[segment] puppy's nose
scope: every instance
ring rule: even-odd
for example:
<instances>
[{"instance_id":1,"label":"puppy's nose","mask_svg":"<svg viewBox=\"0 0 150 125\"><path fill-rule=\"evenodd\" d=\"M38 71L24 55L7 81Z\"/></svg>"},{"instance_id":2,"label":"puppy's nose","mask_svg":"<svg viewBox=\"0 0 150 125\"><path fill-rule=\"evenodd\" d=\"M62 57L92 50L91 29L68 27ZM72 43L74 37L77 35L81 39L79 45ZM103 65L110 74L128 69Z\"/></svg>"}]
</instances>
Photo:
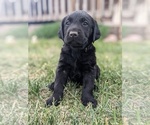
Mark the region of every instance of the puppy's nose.
<instances>
[{"instance_id":1,"label":"puppy's nose","mask_svg":"<svg viewBox=\"0 0 150 125\"><path fill-rule=\"evenodd\" d=\"M76 31L70 31L69 34L70 37L77 37L78 36L78 32Z\"/></svg>"}]
</instances>

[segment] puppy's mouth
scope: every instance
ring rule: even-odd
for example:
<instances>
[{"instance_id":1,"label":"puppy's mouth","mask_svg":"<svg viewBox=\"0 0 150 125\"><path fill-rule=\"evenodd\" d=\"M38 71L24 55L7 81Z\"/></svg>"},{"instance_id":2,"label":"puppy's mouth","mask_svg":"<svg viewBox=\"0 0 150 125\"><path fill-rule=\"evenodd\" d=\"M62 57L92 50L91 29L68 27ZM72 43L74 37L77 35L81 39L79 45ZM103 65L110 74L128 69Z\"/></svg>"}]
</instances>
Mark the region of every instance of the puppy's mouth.
<instances>
[{"instance_id":1,"label":"puppy's mouth","mask_svg":"<svg viewBox=\"0 0 150 125\"><path fill-rule=\"evenodd\" d=\"M76 48L82 48L84 46L82 45L70 45L71 47Z\"/></svg>"},{"instance_id":2,"label":"puppy's mouth","mask_svg":"<svg viewBox=\"0 0 150 125\"><path fill-rule=\"evenodd\" d=\"M66 44L73 48L82 48L84 44L80 43L79 43L76 41L73 40L66 43Z\"/></svg>"},{"instance_id":3,"label":"puppy's mouth","mask_svg":"<svg viewBox=\"0 0 150 125\"><path fill-rule=\"evenodd\" d=\"M81 49L85 47L84 46L88 43L84 40L81 40L84 42L80 43L77 41L71 41L68 45L73 48L77 48Z\"/></svg>"}]
</instances>

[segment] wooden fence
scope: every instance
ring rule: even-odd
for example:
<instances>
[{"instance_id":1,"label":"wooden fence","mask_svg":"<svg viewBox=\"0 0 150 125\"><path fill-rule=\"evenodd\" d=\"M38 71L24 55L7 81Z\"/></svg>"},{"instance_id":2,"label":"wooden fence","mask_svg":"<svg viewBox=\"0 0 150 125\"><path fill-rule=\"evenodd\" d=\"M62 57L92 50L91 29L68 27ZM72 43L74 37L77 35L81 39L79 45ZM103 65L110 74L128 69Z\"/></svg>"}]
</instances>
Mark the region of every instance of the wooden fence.
<instances>
[{"instance_id":1,"label":"wooden fence","mask_svg":"<svg viewBox=\"0 0 150 125\"><path fill-rule=\"evenodd\" d=\"M72 11L79 10L84 10L86 11L99 22L105 24L103 25L115 26L119 26L121 23L121 17L123 21L123 25L134 26L134 25L145 26L149 24L149 17L148 17L150 10L149 8L150 4L149 0L97 0L0 0L0 23L5 23L26 22L33 22L31 23L40 22L55 21L60 20L67 14L71 13Z\"/></svg>"},{"instance_id":2,"label":"wooden fence","mask_svg":"<svg viewBox=\"0 0 150 125\"><path fill-rule=\"evenodd\" d=\"M29 21L28 14L28 9L29 9L28 5L28 3L29 5L28 0L0 0L0 23L12 23L27 22Z\"/></svg>"},{"instance_id":3,"label":"wooden fence","mask_svg":"<svg viewBox=\"0 0 150 125\"><path fill-rule=\"evenodd\" d=\"M119 9L119 1L117 0L116 1L112 0L108 1L110 0L52 0L46 1L48 0L42 1L39 0L35 2L33 1L31 1L32 11L30 11L30 21L39 21L56 20L60 20L66 15L76 10L84 10L86 11L93 17L97 20L100 21L103 19L105 20L105 23L110 24L108 23L112 22L117 25L120 23L120 11L116 11L116 12L112 18L113 10L117 9L115 10ZM42 4L42 9L41 7Z\"/></svg>"}]
</instances>

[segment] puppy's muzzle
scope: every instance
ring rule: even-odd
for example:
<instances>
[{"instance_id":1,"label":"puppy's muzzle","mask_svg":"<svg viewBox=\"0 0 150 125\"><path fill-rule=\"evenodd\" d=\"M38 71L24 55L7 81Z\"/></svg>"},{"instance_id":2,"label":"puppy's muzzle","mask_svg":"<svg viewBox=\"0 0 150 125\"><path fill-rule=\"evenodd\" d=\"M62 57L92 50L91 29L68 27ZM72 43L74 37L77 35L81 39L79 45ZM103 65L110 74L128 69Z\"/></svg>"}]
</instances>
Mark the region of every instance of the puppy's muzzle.
<instances>
[{"instance_id":1,"label":"puppy's muzzle","mask_svg":"<svg viewBox=\"0 0 150 125\"><path fill-rule=\"evenodd\" d=\"M75 48L76 46L76 48L83 47L83 36L81 30L76 28L71 28L70 30L69 28L67 35L68 33L66 43L71 46Z\"/></svg>"}]
</instances>

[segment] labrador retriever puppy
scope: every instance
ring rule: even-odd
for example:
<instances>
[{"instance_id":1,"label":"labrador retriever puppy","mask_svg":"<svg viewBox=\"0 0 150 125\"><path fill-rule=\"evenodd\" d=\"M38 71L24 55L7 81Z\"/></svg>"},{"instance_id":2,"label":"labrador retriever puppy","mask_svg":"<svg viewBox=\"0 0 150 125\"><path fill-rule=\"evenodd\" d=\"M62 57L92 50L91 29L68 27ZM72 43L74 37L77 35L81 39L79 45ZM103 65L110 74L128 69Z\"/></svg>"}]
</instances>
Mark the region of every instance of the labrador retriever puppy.
<instances>
[{"instance_id":1,"label":"labrador retriever puppy","mask_svg":"<svg viewBox=\"0 0 150 125\"><path fill-rule=\"evenodd\" d=\"M57 67L55 80L52 84L48 85L49 89L51 89L53 92L52 96L46 101L46 105L50 105L54 104L56 107L60 102L60 101L63 97L63 91L66 84L69 81L83 85L82 92L81 100L83 105L87 106L88 103L92 103L92 106L95 107L97 106L97 101L94 99L93 92L95 86L94 83L96 78L98 80L100 74L100 70L96 63L95 48L93 45L94 41L100 38L100 32L96 21L88 14L84 11L80 10L81 11L76 11L69 15L65 17L62 21L60 29L58 33L60 39L62 39L64 43L62 49L61 48L60 58L58 63L58 67Z\"/></svg>"}]
</instances>

